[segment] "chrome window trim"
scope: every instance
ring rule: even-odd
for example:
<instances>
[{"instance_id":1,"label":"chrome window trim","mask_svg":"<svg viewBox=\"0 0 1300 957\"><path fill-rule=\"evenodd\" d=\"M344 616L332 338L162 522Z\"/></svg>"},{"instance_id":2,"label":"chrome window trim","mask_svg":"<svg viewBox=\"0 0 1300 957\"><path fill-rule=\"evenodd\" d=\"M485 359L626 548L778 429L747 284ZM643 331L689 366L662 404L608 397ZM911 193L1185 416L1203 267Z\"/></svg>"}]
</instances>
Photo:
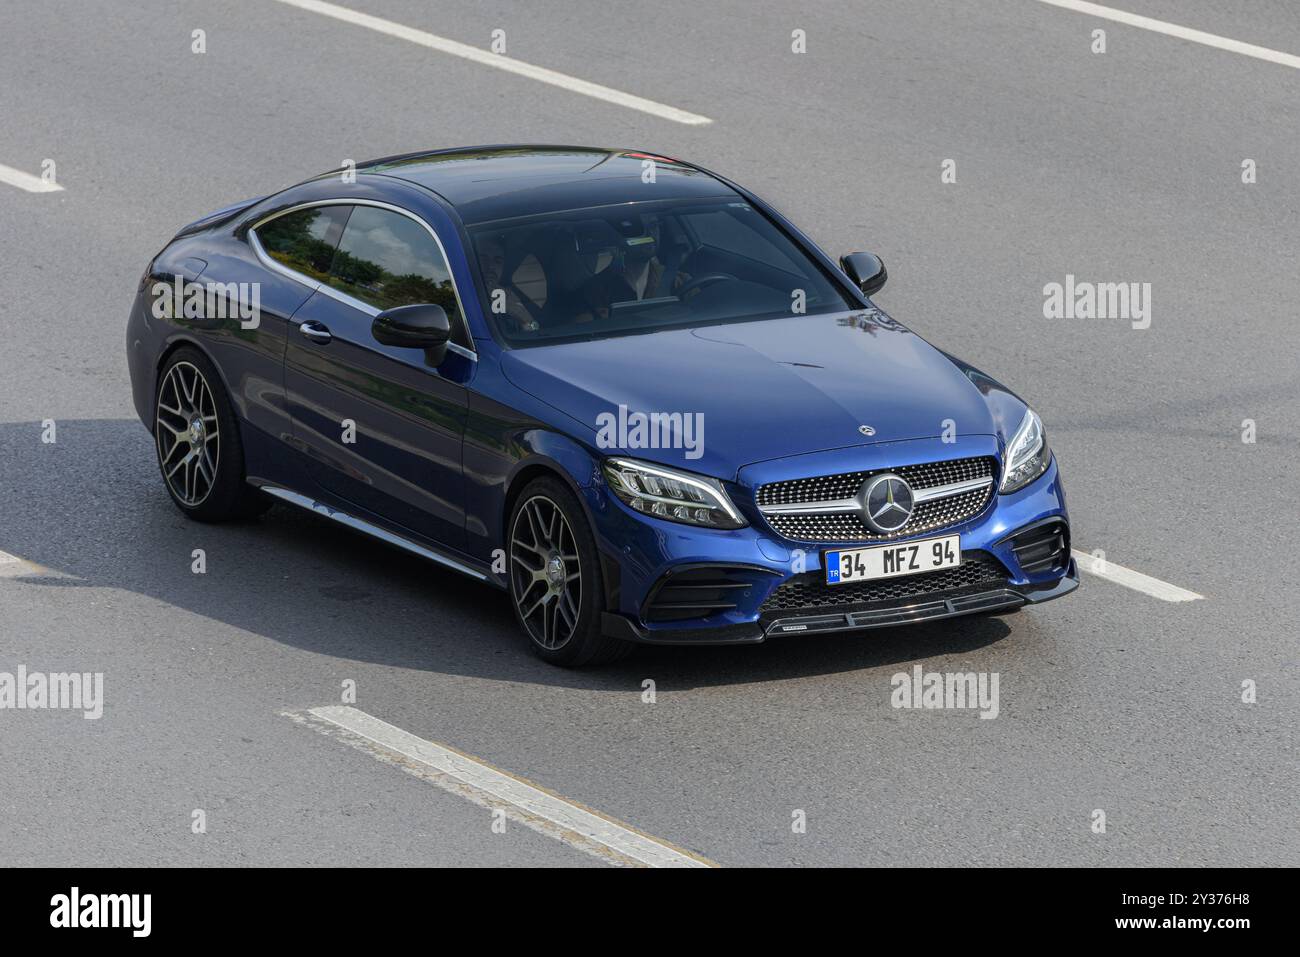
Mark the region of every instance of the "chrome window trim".
<instances>
[{"instance_id":1,"label":"chrome window trim","mask_svg":"<svg viewBox=\"0 0 1300 957\"><path fill-rule=\"evenodd\" d=\"M759 505L759 511L765 515L808 515L862 511L862 501L857 497L846 499L818 502L794 503L778 505ZM918 503L945 498L991 486L995 480L991 475L982 478L939 486L913 489L913 502Z\"/></svg>"},{"instance_id":2,"label":"chrome window trim","mask_svg":"<svg viewBox=\"0 0 1300 957\"><path fill-rule=\"evenodd\" d=\"M256 233L251 227L249 234L250 244L260 262L268 268L302 284L314 291L320 287L320 282L286 267L269 256Z\"/></svg>"},{"instance_id":3,"label":"chrome window trim","mask_svg":"<svg viewBox=\"0 0 1300 957\"><path fill-rule=\"evenodd\" d=\"M268 267L301 283L314 291L319 291L372 317L377 316L381 311L371 305L333 288L323 281L315 280L285 266L269 256L257 235L257 230L267 223L305 209L326 206L368 206L393 212L412 220L424 228L433 239L447 268L460 316L459 320L468 341L472 344L474 340L469 328L465 305L444 246L435 230L417 214L393 204L369 199L336 198L305 202L265 216L248 227L250 244L259 260ZM477 361L477 351L449 341L448 348Z\"/></svg>"}]
</instances>

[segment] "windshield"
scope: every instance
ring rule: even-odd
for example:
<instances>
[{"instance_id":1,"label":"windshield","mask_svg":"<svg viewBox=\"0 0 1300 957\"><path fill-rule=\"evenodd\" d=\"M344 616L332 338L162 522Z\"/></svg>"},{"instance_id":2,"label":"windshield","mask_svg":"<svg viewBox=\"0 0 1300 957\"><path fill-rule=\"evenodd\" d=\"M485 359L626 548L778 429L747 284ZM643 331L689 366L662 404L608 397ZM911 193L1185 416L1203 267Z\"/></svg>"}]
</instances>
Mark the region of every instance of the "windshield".
<instances>
[{"instance_id":1,"label":"windshield","mask_svg":"<svg viewBox=\"0 0 1300 957\"><path fill-rule=\"evenodd\" d=\"M608 337L665 328L839 311L857 307L808 255L757 209L733 198L615 205L565 211L481 224L469 228L487 294L486 311L505 340L521 345L564 339Z\"/></svg>"}]
</instances>

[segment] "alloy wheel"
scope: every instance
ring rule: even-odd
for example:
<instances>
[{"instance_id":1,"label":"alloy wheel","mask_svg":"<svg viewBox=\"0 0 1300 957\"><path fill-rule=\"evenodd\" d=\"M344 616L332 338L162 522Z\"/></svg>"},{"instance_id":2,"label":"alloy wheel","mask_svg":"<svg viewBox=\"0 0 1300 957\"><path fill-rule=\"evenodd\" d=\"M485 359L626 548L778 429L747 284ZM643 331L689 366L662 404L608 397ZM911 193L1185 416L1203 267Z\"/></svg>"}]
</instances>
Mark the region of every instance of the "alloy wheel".
<instances>
[{"instance_id":1,"label":"alloy wheel","mask_svg":"<svg viewBox=\"0 0 1300 957\"><path fill-rule=\"evenodd\" d=\"M520 618L533 641L543 648L553 650L563 647L573 636L577 629L582 598L582 572L575 538L567 520L555 502L539 494L527 500L516 513L510 546L510 558L513 593Z\"/></svg>"},{"instance_id":2,"label":"alloy wheel","mask_svg":"<svg viewBox=\"0 0 1300 957\"><path fill-rule=\"evenodd\" d=\"M165 479L174 496L186 507L199 506L210 494L215 483L220 452L220 433L215 402L212 391L199 369L189 362L181 361L171 366L164 378L158 393L155 433L159 459Z\"/></svg>"}]
</instances>

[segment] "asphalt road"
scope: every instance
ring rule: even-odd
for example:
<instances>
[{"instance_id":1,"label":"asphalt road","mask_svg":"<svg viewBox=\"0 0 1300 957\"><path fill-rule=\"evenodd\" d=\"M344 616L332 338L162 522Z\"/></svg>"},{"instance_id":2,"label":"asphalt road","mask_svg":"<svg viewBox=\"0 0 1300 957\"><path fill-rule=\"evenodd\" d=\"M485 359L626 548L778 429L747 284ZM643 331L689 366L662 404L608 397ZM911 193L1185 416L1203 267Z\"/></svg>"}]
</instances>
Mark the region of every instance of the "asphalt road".
<instances>
[{"instance_id":1,"label":"asphalt road","mask_svg":"<svg viewBox=\"0 0 1300 957\"><path fill-rule=\"evenodd\" d=\"M283 716L339 701L343 681L356 682L356 707L414 734L455 748L722 865L1300 865L1296 759L1299 476L1300 70L1027 0L904 0L864 3L422 3L417 0L346 0L351 8L483 48L504 28L509 56L712 118L691 127L468 61L279 2L53 2L0 6L0 163L36 175L52 157L62 192L31 193L0 182L0 550L23 561L0 564L0 670L104 672L104 716L0 709L0 864L600 865L600 859L513 820L497 834L489 810ZM612 667L569 673L531 658L500 595L280 506L255 523L210 528L186 522L168 500L129 393L122 337L139 272L178 227L228 202L272 191L344 162L424 148L514 141L626 146L683 155L767 196L834 254L865 247L883 256L892 276L878 303L925 337L1010 384L1041 413L1065 475L1077 547L1206 597L1175 604L1091 575L1074 596L1015 616L738 648L646 650ZM1300 53L1300 12L1286 1L1114 0L1127 10L1292 54ZM892 709L891 675L913 668L1000 674L999 716ZM1089 281L1151 283L1152 322L1043 318L1043 287L1070 274ZM806 30L807 53L790 52L793 29ZM206 574L191 572L193 549L206 550ZM191 52L194 29L206 30L206 53ZM1091 52L1095 28L1106 30L1106 53ZM956 183L940 182L944 160L955 160ZM1256 161L1257 182L1242 183L1244 159Z\"/></svg>"}]
</instances>

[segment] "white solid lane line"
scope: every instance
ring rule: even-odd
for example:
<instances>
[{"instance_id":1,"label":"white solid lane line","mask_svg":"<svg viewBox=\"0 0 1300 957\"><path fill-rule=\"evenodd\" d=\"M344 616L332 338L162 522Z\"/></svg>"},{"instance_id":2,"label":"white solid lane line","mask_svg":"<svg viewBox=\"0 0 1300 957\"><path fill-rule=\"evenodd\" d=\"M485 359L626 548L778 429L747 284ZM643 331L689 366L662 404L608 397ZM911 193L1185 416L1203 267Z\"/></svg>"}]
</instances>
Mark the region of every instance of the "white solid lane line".
<instances>
[{"instance_id":1,"label":"white solid lane line","mask_svg":"<svg viewBox=\"0 0 1300 957\"><path fill-rule=\"evenodd\" d=\"M472 795L488 797L484 803L494 806L507 805L519 819L540 831L611 862L653 867L713 867L714 863L638 831L625 824L567 800L515 776L499 770L471 756L418 737L348 705L311 708L305 714L338 727L402 758L403 767L413 762L440 784L447 778L469 789ZM288 717L300 720L300 714L286 713Z\"/></svg>"},{"instance_id":2,"label":"white solid lane line","mask_svg":"<svg viewBox=\"0 0 1300 957\"><path fill-rule=\"evenodd\" d=\"M0 579L21 579L33 576L48 578L60 578L78 580L73 576L57 572L13 554L0 550Z\"/></svg>"},{"instance_id":3,"label":"white solid lane line","mask_svg":"<svg viewBox=\"0 0 1300 957\"><path fill-rule=\"evenodd\" d=\"M1300 69L1300 56L1278 51L1167 22L1135 14L1083 0L1037 0L1042 3L1064 9L1105 19L1115 22L1277 64Z\"/></svg>"},{"instance_id":4,"label":"white solid lane line","mask_svg":"<svg viewBox=\"0 0 1300 957\"><path fill-rule=\"evenodd\" d=\"M709 118L528 63L417 29L321 0L277 0L285 4L369 29L435 50L594 98L687 125L706 125L712 122Z\"/></svg>"},{"instance_id":5,"label":"white solid lane line","mask_svg":"<svg viewBox=\"0 0 1300 957\"><path fill-rule=\"evenodd\" d=\"M0 164L0 182L14 186L29 192L38 193L62 191L63 187L34 175Z\"/></svg>"},{"instance_id":6,"label":"white solid lane line","mask_svg":"<svg viewBox=\"0 0 1300 957\"><path fill-rule=\"evenodd\" d=\"M1076 559L1080 569L1108 580L1168 602L1181 602L1204 599L1202 595L1170 584L1078 549L1072 549L1072 553Z\"/></svg>"}]
</instances>

